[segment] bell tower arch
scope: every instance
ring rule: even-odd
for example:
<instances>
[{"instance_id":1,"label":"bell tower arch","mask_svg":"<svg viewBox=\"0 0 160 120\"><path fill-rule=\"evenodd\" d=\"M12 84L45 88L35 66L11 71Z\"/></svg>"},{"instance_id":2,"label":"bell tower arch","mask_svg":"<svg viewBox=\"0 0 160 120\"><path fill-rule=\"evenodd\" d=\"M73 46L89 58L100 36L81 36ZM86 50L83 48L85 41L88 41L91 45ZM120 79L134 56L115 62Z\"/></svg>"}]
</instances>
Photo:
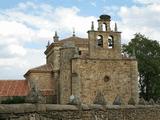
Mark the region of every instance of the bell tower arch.
<instances>
[{"instance_id":1,"label":"bell tower arch","mask_svg":"<svg viewBox=\"0 0 160 120\"><path fill-rule=\"evenodd\" d=\"M99 20L98 21L98 31L110 31L111 29L110 30L110 25L111 17L108 15L101 15Z\"/></svg>"},{"instance_id":2,"label":"bell tower arch","mask_svg":"<svg viewBox=\"0 0 160 120\"><path fill-rule=\"evenodd\" d=\"M93 22L92 24L92 30L88 31L89 45L89 54L90 58L110 59L121 59L121 32L118 32L117 29L117 23L116 26L116 30L112 31L110 26L111 18L109 15L101 15L98 20L98 29L96 30L93 29L94 28Z\"/></svg>"}]
</instances>

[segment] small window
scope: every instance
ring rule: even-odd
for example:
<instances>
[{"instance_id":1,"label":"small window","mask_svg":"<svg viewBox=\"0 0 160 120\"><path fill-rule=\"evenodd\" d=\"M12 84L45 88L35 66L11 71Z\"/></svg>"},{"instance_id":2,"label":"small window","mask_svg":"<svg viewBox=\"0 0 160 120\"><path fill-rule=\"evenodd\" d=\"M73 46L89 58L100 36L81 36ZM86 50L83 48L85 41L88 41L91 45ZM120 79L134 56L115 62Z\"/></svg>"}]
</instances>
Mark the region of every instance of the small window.
<instances>
[{"instance_id":1,"label":"small window","mask_svg":"<svg viewBox=\"0 0 160 120\"><path fill-rule=\"evenodd\" d=\"M108 39L108 48L113 48L114 44L113 36L109 36Z\"/></svg>"},{"instance_id":2,"label":"small window","mask_svg":"<svg viewBox=\"0 0 160 120\"><path fill-rule=\"evenodd\" d=\"M104 82L108 82L110 80L109 76L105 76L104 78Z\"/></svg>"},{"instance_id":3,"label":"small window","mask_svg":"<svg viewBox=\"0 0 160 120\"><path fill-rule=\"evenodd\" d=\"M102 47L103 47L103 36L102 35L98 35L97 38L97 46Z\"/></svg>"},{"instance_id":4,"label":"small window","mask_svg":"<svg viewBox=\"0 0 160 120\"><path fill-rule=\"evenodd\" d=\"M102 31L107 31L107 25L108 24L104 23L102 25Z\"/></svg>"},{"instance_id":5,"label":"small window","mask_svg":"<svg viewBox=\"0 0 160 120\"><path fill-rule=\"evenodd\" d=\"M81 55L81 51L79 51L79 55Z\"/></svg>"}]
</instances>

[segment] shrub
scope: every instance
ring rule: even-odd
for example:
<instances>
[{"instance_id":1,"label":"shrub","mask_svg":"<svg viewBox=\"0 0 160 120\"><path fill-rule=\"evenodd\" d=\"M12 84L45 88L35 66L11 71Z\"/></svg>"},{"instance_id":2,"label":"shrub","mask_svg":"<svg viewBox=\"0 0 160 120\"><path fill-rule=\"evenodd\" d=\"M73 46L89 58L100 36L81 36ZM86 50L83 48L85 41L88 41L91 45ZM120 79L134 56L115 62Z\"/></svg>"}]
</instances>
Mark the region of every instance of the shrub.
<instances>
[{"instance_id":1,"label":"shrub","mask_svg":"<svg viewBox=\"0 0 160 120\"><path fill-rule=\"evenodd\" d=\"M11 98L9 97L8 99L1 101L1 104L12 104L25 103L25 97L21 96L16 96Z\"/></svg>"}]
</instances>

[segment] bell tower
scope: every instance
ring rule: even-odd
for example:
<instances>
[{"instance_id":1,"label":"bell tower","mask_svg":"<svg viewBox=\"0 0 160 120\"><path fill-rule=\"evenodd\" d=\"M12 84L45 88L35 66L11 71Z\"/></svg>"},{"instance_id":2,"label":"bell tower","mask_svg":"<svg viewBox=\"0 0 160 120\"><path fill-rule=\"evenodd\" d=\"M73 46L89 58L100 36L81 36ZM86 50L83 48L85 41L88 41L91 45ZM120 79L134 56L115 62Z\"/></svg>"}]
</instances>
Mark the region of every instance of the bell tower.
<instances>
[{"instance_id":1,"label":"bell tower","mask_svg":"<svg viewBox=\"0 0 160 120\"><path fill-rule=\"evenodd\" d=\"M117 24L115 24L115 28L114 31L112 31L110 26L111 18L109 15L101 15L98 20L98 29L96 30L94 30L94 25L92 21L92 26L90 31L88 31L89 45L89 57L91 58L108 59L121 59L121 32L118 32L117 29Z\"/></svg>"}]
</instances>

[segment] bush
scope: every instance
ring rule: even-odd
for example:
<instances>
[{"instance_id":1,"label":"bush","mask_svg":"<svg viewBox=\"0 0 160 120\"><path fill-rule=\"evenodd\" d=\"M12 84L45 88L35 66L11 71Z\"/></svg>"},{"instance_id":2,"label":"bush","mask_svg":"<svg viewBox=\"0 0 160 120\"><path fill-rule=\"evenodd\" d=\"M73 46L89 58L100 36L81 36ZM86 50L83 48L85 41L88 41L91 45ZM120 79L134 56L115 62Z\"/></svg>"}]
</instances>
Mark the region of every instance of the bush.
<instances>
[{"instance_id":1,"label":"bush","mask_svg":"<svg viewBox=\"0 0 160 120\"><path fill-rule=\"evenodd\" d=\"M19 96L14 96L16 97L9 98L5 100L1 101L1 104L12 104L25 103L25 97Z\"/></svg>"}]
</instances>

